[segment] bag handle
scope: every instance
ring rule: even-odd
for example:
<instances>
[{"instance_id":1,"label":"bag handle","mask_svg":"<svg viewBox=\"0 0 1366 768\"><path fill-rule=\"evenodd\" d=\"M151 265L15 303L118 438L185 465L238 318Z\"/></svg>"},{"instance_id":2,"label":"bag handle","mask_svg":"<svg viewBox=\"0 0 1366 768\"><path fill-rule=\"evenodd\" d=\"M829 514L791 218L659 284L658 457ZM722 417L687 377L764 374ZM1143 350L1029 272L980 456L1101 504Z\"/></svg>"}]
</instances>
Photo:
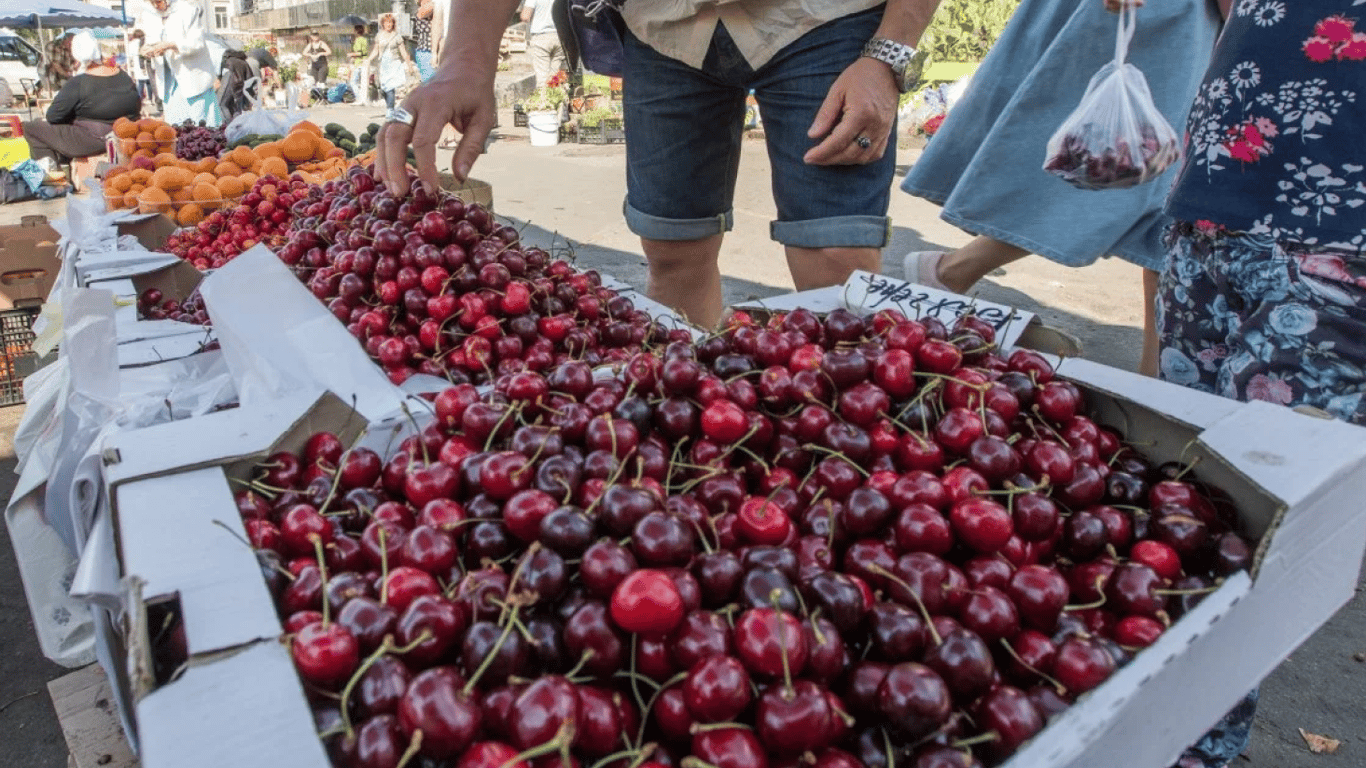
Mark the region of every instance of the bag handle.
<instances>
[{"instance_id":1,"label":"bag handle","mask_svg":"<svg viewBox=\"0 0 1366 768\"><path fill-rule=\"evenodd\" d=\"M1132 0L1120 0L1121 6L1117 14L1118 18L1115 54L1115 61L1117 65L1121 65L1125 62L1129 45L1134 33L1136 22L1137 3Z\"/></svg>"}]
</instances>

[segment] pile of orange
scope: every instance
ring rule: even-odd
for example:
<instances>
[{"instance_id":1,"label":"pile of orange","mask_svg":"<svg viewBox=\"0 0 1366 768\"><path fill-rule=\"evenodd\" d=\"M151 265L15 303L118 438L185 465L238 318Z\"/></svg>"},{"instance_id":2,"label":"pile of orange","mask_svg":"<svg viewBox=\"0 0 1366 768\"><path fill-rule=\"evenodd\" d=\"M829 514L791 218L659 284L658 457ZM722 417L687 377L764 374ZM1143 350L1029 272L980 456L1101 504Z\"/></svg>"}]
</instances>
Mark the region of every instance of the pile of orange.
<instances>
[{"instance_id":1,"label":"pile of orange","mask_svg":"<svg viewBox=\"0 0 1366 768\"><path fill-rule=\"evenodd\" d=\"M177 135L176 129L163 121L151 118L145 118L135 121L120 117L113 125L113 131L117 140L119 156L125 160L130 160L134 157L144 157L151 158L163 153L174 154Z\"/></svg>"},{"instance_id":2,"label":"pile of orange","mask_svg":"<svg viewBox=\"0 0 1366 768\"><path fill-rule=\"evenodd\" d=\"M109 209L132 208L144 213L159 212L172 216L182 227L197 224L208 212L236 201L262 176L288 177L293 171L310 184L342 176L349 164L345 152L323 137L321 129L307 120L298 124L283 139L253 147L240 146L226 152L220 157L194 161L182 160L174 155L175 130L163 123L149 132L141 131L147 120L131 121L125 119L115 123L114 130L122 143L120 150L135 146L125 163L107 170L103 179L104 196ZM170 149L161 146L162 127L170 131ZM150 135L159 152L153 153L143 145L145 135ZM136 139L125 136L134 130L138 131Z\"/></svg>"}]
</instances>

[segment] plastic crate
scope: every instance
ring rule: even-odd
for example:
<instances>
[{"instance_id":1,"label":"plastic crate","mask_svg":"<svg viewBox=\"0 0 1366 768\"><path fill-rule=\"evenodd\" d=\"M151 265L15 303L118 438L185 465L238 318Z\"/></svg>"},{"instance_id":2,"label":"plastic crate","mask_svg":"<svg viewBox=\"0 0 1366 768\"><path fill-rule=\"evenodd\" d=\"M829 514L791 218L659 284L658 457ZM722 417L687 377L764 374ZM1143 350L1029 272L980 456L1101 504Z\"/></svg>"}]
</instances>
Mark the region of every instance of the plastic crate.
<instances>
[{"instance_id":1,"label":"plastic crate","mask_svg":"<svg viewBox=\"0 0 1366 768\"><path fill-rule=\"evenodd\" d=\"M513 106L513 126L523 128L528 127L527 118L527 114L519 103Z\"/></svg>"},{"instance_id":2,"label":"plastic crate","mask_svg":"<svg viewBox=\"0 0 1366 768\"><path fill-rule=\"evenodd\" d=\"M0 311L0 343L4 350L4 357L0 364L0 406L24 403L23 379L39 368L37 355L31 350L35 335L31 327L40 311L40 307L26 307Z\"/></svg>"},{"instance_id":3,"label":"plastic crate","mask_svg":"<svg viewBox=\"0 0 1366 768\"><path fill-rule=\"evenodd\" d=\"M626 139L622 119L603 119L598 125L588 126L581 124L577 126L577 143L596 144L605 144L624 143Z\"/></svg>"}]
</instances>

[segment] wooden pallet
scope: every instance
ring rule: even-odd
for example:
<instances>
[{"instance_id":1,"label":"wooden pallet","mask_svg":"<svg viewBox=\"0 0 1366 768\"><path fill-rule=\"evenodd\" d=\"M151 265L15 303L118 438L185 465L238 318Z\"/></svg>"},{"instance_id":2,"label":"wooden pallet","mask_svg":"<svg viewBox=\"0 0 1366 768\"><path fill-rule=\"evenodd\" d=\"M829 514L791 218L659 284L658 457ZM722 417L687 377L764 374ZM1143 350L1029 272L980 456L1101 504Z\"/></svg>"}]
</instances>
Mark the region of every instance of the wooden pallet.
<instances>
[{"instance_id":1,"label":"wooden pallet","mask_svg":"<svg viewBox=\"0 0 1366 768\"><path fill-rule=\"evenodd\" d=\"M98 664L92 664L49 683L48 688L70 752L68 768L137 768L139 762L132 752L125 737L105 673Z\"/></svg>"}]
</instances>

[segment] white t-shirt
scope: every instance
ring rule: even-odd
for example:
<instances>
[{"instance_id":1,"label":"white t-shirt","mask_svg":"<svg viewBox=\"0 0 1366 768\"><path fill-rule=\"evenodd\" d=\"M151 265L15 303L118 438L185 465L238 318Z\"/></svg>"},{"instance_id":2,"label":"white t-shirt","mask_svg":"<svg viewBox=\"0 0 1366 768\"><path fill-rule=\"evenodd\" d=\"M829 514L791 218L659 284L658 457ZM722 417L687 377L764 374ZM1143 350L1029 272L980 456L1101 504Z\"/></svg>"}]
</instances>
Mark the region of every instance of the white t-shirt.
<instances>
[{"instance_id":1,"label":"white t-shirt","mask_svg":"<svg viewBox=\"0 0 1366 768\"><path fill-rule=\"evenodd\" d=\"M137 38L130 38L126 43L126 62L127 72L131 79L135 81L147 79L141 59L142 40Z\"/></svg>"},{"instance_id":2,"label":"white t-shirt","mask_svg":"<svg viewBox=\"0 0 1366 768\"><path fill-rule=\"evenodd\" d=\"M528 26L528 34L533 35L556 32L556 28L552 13L552 0L527 0L524 7L534 10Z\"/></svg>"}]
</instances>

